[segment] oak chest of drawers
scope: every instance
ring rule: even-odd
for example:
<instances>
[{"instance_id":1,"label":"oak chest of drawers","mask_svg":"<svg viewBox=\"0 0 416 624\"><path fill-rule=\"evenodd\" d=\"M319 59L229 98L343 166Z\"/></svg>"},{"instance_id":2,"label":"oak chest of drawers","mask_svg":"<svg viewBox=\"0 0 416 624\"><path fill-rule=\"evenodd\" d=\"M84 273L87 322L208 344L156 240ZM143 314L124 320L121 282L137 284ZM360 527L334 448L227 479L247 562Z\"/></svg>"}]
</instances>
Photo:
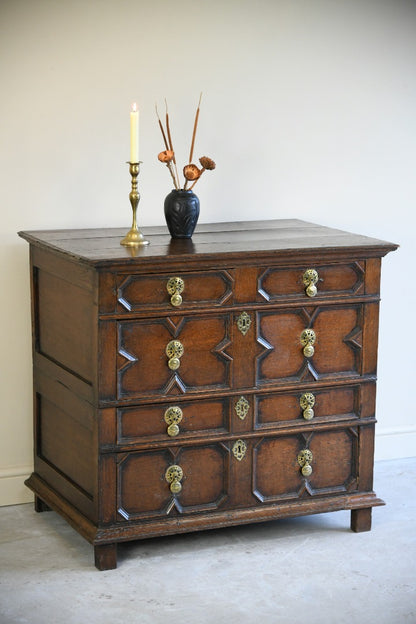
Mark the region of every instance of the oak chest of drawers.
<instances>
[{"instance_id":1,"label":"oak chest of drawers","mask_svg":"<svg viewBox=\"0 0 416 624\"><path fill-rule=\"evenodd\" d=\"M397 245L296 220L200 225L191 241L171 240L162 227L144 230L151 245L134 251L121 247L122 230L74 230L19 233L30 243L32 294L34 385L34 472L26 483L34 491L36 510L55 509L93 545L98 569L117 567L117 542L156 536L345 509L351 510L351 528L356 531L370 530L372 507L383 503L372 490L380 270L381 258Z\"/></svg>"}]
</instances>

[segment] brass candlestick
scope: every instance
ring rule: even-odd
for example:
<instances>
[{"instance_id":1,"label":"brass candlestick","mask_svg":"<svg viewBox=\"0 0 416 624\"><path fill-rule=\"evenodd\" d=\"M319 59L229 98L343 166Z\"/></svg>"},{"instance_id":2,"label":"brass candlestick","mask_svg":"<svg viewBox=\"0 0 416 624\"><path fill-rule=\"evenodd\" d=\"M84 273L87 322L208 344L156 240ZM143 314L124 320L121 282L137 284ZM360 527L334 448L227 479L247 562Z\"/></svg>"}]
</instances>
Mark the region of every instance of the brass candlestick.
<instances>
[{"instance_id":1,"label":"brass candlestick","mask_svg":"<svg viewBox=\"0 0 416 624\"><path fill-rule=\"evenodd\" d=\"M132 208L133 216L132 226L130 230L120 242L120 245L132 247L150 244L144 237L142 233L138 228L136 218L138 204L140 199L140 195L138 191L138 183L137 179L140 169L140 162L135 163L131 162L128 162L129 166L129 171L131 175L131 190L129 197Z\"/></svg>"}]
</instances>

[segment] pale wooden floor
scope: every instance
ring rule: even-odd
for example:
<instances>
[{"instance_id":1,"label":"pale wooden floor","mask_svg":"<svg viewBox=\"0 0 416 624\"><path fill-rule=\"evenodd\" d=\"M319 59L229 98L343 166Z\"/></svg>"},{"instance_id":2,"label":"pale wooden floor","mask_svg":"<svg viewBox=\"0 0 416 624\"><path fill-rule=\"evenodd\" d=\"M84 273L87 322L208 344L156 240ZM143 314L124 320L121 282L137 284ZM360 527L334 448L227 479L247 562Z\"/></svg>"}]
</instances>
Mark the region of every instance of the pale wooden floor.
<instances>
[{"instance_id":1,"label":"pale wooden floor","mask_svg":"<svg viewBox=\"0 0 416 624\"><path fill-rule=\"evenodd\" d=\"M119 548L119 568L113 571L99 572L94 568L92 548L54 512L35 514L31 504L0 508L0 624L114 624L118 622L146 624L222 624L395 624L416 623L416 458L376 463L375 491L388 505L373 510L373 531L354 535L349 529L349 512L343 512L127 544Z\"/></svg>"}]
</instances>

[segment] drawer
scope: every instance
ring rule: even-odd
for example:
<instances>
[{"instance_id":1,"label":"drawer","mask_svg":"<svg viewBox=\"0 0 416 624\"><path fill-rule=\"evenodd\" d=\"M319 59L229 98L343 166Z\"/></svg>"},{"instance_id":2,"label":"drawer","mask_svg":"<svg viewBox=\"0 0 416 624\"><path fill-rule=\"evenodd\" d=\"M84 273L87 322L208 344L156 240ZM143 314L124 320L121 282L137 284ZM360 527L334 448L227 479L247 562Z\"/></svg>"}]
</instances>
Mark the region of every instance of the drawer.
<instances>
[{"instance_id":1,"label":"drawer","mask_svg":"<svg viewBox=\"0 0 416 624\"><path fill-rule=\"evenodd\" d=\"M292 268L269 268L259 277L259 292L263 299L269 302L277 302L281 300L299 299L308 300L314 298L326 298L364 294L364 263L352 262L347 264L333 264L323 265L319 264L301 265Z\"/></svg>"},{"instance_id":2,"label":"drawer","mask_svg":"<svg viewBox=\"0 0 416 624\"><path fill-rule=\"evenodd\" d=\"M312 432L307 435L292 435L262 438L253 447L253 493L259 501L265 503L283 500L355 491L358 486L358 449L359 441L358 428Z\"/></svg>"},{"instance_id":3,"label":"drawer","mask_svg":"<svg viewBox=\"0 0 416 624\"><path fill-rule=\"evenodd\" d=\"M356 385L336 388L318 389L306 387L301 390L291 392L257 395L255 401L255 429L269 429L296 421L300 423L317 422L348 420L360 417L361 386Z\"/></svg>"},{"instance_id":4,"label":"drawer","mask_svg":"<svg viewBox=\"0 0 416 624\"><path fill-rule=\"evenodd\" d=\"M181 317L175 326L174 319L168 318L120 321L116 323L117 357L116 367L117 381L117 395L119 399L135 399L150 395L167 396L216 389L228 389L231 383L232 359L227 350L231 344L231 314L218 314Z\"/></svg>"},{"instance_id":5,"label":"drawer","mask_svg":"<svg viewBox=\"0 0 416 624\"><path fill-rule=\"evenodd\" d=\"M117 294L116 313L137 313L143 310L167 311L187 309L204 306L217 307L232 303L234 277L232 272L219 270L217 271L196 272L188 273L184 272L158 275L116 275L116 289Z\"/></svg>"},{"instance_id":6,"label":"drawer","mask_svg":"<svg viewBox=\"0 0 416 624\"><path fill-rule=\"evenodd\" d=\"M367 333L363 330L366 319L363 304L345 304L344 305L318 306L314 308L296 308L261 312L257 312L257 339L263 349L258 358L256 370L256 381L258 385L316 380L321 380L350 377L358 377L363 369L362 364L363 342L366 337L368 341L368 355L374 346L371 328Z\"/></svg>"},{"instance_id":7,"label":"drawer","mask_svg":"<svg viewBox=\"0 0 416 624\"><path fill-rule=\"evenodd\" d=\"M153 405L145 405L138 407L117 409L117 445L139 444L143 445L156 441L169 441L175 438L179 440L203 434L228 433L229 429L229 399L219 399L215 400L200 400L196 402L183 402L173 401L167 404Z\"/></svg>"},{"instance_id":8,"label":"drawer","mask_svg":"<svg viewBox=\"0 0 416 624\"><path fill-rule=\"evenodd\" d=\"M166 516L170 514L214 510L222 506L228 497L229 479L229 453L222 445L211 444L177 449L173 453L169 449L147 452L133 452L121 454L117 464L117 505L119 521L139 519L154 516Z\"/></svg>"}]
</instances>

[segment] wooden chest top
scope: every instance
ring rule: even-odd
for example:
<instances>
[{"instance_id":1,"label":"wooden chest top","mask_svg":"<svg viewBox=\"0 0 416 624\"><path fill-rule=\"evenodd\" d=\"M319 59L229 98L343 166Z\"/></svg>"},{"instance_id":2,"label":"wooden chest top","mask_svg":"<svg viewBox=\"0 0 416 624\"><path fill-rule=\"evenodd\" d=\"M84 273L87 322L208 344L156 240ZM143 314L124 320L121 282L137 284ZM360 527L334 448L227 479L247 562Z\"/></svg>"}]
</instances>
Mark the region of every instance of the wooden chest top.
<instances>
[{"instance_id":1,"label":"wooden chest top","mask_svg":"<svg viewBox=\"0 0 416 624\"><path fill-rule=\"evenodd\" d=\"M231 258L234 264L245 265L249 255L251 263L255 257L262 262L281 263L290 262L294 257L311 256L322 258L340 258L353 255L357 257L380 257L397 248L396 244L295 219L278 220L207 224L199 224L191 240L173 240L163 226L142 228L144 235L150 241L150 245L134 249L122 247L120 241L126 232L124 228L31 231L18 232L20 236L36 246L55 251L80 262L99 268L110 265L165 265L189 263L209 266L229 264Z\"/></svg>"}]
</instances>

